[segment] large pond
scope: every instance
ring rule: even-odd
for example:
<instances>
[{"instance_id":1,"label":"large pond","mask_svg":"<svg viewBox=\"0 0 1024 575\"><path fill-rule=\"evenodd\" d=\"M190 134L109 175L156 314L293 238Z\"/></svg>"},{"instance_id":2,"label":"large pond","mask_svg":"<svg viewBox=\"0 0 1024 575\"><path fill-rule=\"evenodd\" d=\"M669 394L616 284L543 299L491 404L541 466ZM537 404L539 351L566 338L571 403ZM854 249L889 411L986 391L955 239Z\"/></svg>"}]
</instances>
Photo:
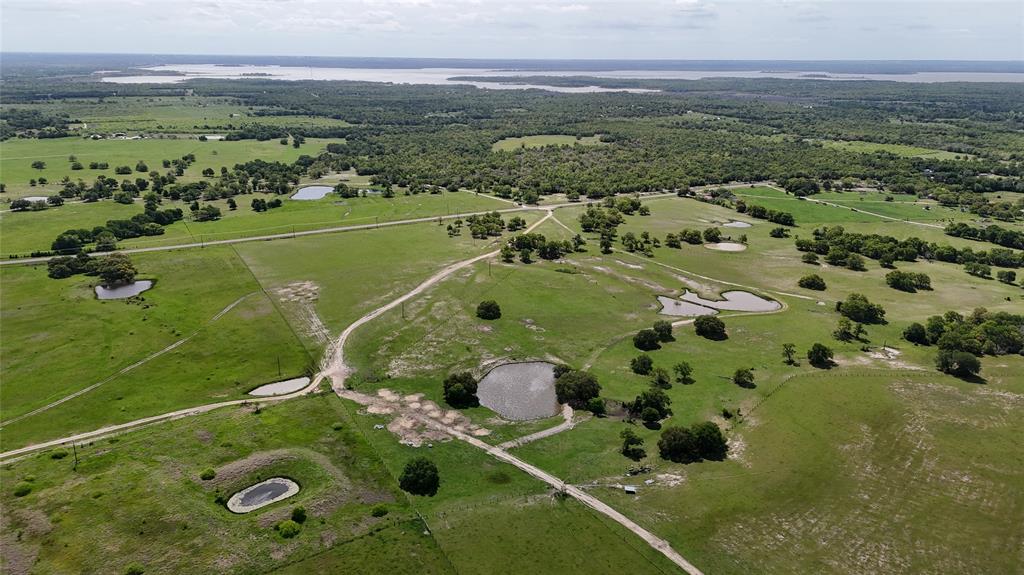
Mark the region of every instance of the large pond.
<instances>
[{"instance_id":1,"label":"large pond","mask_svg":"<svg viewBox=\"0 0 1024 575\"><path fill-rule=\"evenodd\" d=\"M98 299L103 300L123 299L136 296L145 291L150 289L153 285L153 281L149 280L140 280L128 284L112 287L107 287L100 285L94 287Z\"/></svg>"},{"instance_id":2,"label":"large pond","mask_svg":"<svg viewBox=\"0 0 1024 575\"><path fill-rule=\"evenodd\" d=\"M554 364L546 362L525 362L504 364L493 369L479 382L477 394L481 404L491 409L506 419L519 421L550 417L559 413L559 406L555 392Z\"/></svg>"},{"instance_id":3,"label":"large pond","mask_svg":"<svg viewBox=\"0 0 1024 575\"><path fill-rule=\"evenodd\" d=\"M780 303L745 291L726 291L720 295L725 299L719 300L710 300L702 298L695 293L688 290L681 297L682 301L719 310L756 312L771 311L782 308Z\"/></svg>"},{"instance_id":4,"label":"large pond","mask_svg":"<svg viewBox=\"0 0 1024 575\"><path fill-rule=\"evenodd\" d=\"M279 477L274 477L248 487L234 494L227 502L228 509L235 513L247 513L273 503L290 497L298 493L300 489L299 485L290 479Z\"/></svg>"},{"instance_id":5,"label":"large pond","mask_svg":"<svg viewBox=\"0 0 1024 575\"><path fill-rule=\"evenodd\" d=\"M307 186L299 189L296 193L291 196L291 199L296 200L318 200L323 198L329 193L333 192L333 187L321 185L315 185L313 186Z\"/></svg>"},{"instance_id":6,"label":"large pond","mask_svg":"<svg viewBox=\"0 0 1024 575\"><path fill-rule=\"evenodd\" d=\"M263 385L256 388L249 392L249 395L256 396L270 396L286 394L301 390L310 383L310 377L300 377Z\"/></svg>"}]
</instances>

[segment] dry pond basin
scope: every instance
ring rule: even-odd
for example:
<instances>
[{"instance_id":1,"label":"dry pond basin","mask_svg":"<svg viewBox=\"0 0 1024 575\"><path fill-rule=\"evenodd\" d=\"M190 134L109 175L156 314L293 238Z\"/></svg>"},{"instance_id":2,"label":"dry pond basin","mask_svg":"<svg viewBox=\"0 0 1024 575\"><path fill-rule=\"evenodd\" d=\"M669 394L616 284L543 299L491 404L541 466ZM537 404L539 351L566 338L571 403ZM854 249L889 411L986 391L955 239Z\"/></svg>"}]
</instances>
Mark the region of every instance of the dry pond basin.
<instances>
[{"instance_id":1,"label":"dry pond basin","mask_svg":"<svg viewBox=\"0 0 1024 575\"><path fill-rule=\"evenodd\" d=\"M151 280L139 280L128 284L111 287L99 285L95 286L95 292L98 299L103 300L124 299L136 296L152 287L154 282Z\"/></svg>"},{"instance_id":2,"label":"dry pond basin","mask_svg":"<svg viewBox=\"0 0 1024 575\"><path fill-rule=\"evenodd\" d=\"M727 223L723 224L723 227L734 228L748 228L753 227L751 223L743 221L734 220Z\"/></svg>"},{"instance_id":3,"label":"dry pond basin","mask_svg":"<svg viewBox=\"0 0 1024 575\"><path fill-rule=\"evenodd\" d=\"M311 186L307 186L300 189L290 197L294 200L318 200L323 198L328 194L333 192L333 188L329 186L319 185L315 185Z\"/></svg>"},{"instance_id":4,"label":"dry pond basin","mask_svg":"<svg viewBox=\"0 0 1024 575\"><path fill-rule=\"evenodd\" d=\"M227 508L232 512L238 514L247 513L293 496L300 491L299 485L292 480L282 477L274 477L250 486L232 495L227 504Z\"/></svg>"},{"instance_id":5,"label":"dry pond basin","mask_svg":"<svg viewBox=\"0 0 1024 575\"><path fill-rule=\"evenodd\" d=\"M719 251L734 252L738 252L746 250L746 245L735 242L721 242L717 243L709 243L704 245L705 248Z\"/></svg>"},{"instance_id":6,"label":"dry pond basin","mask_svg":"<svg viewBox=\"0 0 1024 575\"><path fill-rule=\"evenodd\" d=\"M658 312L663 315L690 317L715 314L721 311L765 312L781 309L781 303L744 291L735 290L723 292L720 300L711 300L702 298L692 291L686 290L679 300L666 296L658 296L657 299L663 308Z\"/></svg>"},{"instance_id":7,"label":"dry pond basin","mask_svg":"<svg viewBox=\"0 0 1024 575\"><path fill-rule=\"evenodd\" d=\"M496 367L486 374L479 384L477 394L482 405L491 409L505 419L517 421L545 418L556 415L560 410L555 391L554 365L548 362L523 362L504 364Z\"/></svg>"}]
</instances>

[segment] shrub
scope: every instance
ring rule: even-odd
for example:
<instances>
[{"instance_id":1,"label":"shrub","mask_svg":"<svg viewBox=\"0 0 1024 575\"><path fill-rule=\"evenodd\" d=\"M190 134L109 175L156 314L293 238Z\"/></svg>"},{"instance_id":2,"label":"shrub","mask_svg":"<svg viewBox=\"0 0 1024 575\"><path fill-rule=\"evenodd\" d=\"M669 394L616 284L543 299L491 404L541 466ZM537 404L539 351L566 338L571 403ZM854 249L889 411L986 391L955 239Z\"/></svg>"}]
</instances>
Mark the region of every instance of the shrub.
<instances>
[{"instance_id":1,"label":"shrub","mask_svg":"<svg viewBox=\"0 0 1024 575\"><path fill-rule=\"evenodd\" d=\"M623 443L619 453L634 461L638 461L646 457L646 452L643 448L644 440L635 433L631 428L627 427L621 431L620 436L623 440Z\"/></svg>"},{"instance_id":2,"label":"shrub","mask_svg":"<svg viewBox=\"0 0 1024 575\"><path fill-rule=\"evenodd\" d=\"M790 234L789 229L779 226L781 227L776 227L772 229L769 233L770 236L774 238L788 238Z\"/></svg>"},{"instance_id":3,"label":"shrub","mask_svg":"<svg viewBox=\"0 0 1024 575\"><path fill-rule=\"evenodd\" d=\"M826 283L818 274L810 274L800 278L798 281L798 286L802 288L822 291L826 289Z\"/></svg>"},{"instance_id":4,"label":"shrub","mask_svg":"<svg viewBox=\"0 0 1024 575\"><path fill-rule=\"evenodd\" d=\"M382 504L378 504L371 509L371 516L379 518L379 517L383 517L387 515L389 511L386 506Z\"/></svg>"},{"instance_id":5,"label":"shrub","mask_svg":"<svg viewBox=\"0 0 1024 575\"><path fill-rule=\"evenodd\" d=\"M32 490L32 485L29 483L24 481L17 484L16 485L13 491L13 495L17 497L23 497L29 494Z\"/></svg>"},{"instance_id":6,"label":"shrub","mask_svg":"<svg viewBox=\"0 0 1024 575\"><path fill-rule=\"evenodd\" d=\"M291 513L291 520L297 523L301 524L305 523L307 517L307 513L303 506L294 507Z\"/></svg>"},{"instance_id":7,"label":"shrub","mask_svg":"<svg viewBox=\"0 0 1024 575\"><path fill-rule=\"evenodd\" d=\"M436 495L440 484L439 473L435 463L424 457L417 457L407 462L399 479L400 488L414 495L431 496Z\"/></svg>"},{"instance_id":8,"label":"shrub","mask_svg":"<svg viewBox=\"0 0 1024 575\"><path fill-rule=\"evenodd\" d=\"M754 376L750 369L740 368L735 371L732 380L737 385L744 388L751 388L755 387Z\"/></svg>"},{"instance_id":9,"label":"shrub","mask_svg":"<svg viewBox=\"0 0 1024 575\"><path fill-rule=\"evenodd\" d=\"M884 323L885 310L879 305L871 303L864 295L857 293L851 293L845 301L837 304L837 310L843 315L853 321L866 324L877 324Z\"/></svg>"},{"instance_id":10,"label":"shrub","mask_svg":"<svg viewBox=\"0 0 1024 575\"><path fill-rule=\"evenodd\" d=\"M644 351L649 351L661 348L660 347L658 334L652 329L642 329L634 335L633 340L634 347Z\"/></svg>"},{"instance_id":11,"label":"shrub","mask_svg":"<svg viewBox=\"0 0 1024 575\"><path fill-rule=\"evenodd\" d=\"M132 563L124 571L125 575L144 575L144 567L137 563Z\"/></svg>"},{"instance_id":12,"label":"shrub","mask_svg":"<svg viewBox=\"0 0 1024 575\"><path fill-rule=\"evenodd\" d=\"M480 303L477 308L476 314L478 318L486 320L495 320L501 318L501 310L499 304L493 300L487 300Z\"/></svg>"},{"instance_id":13,"label":"shrub","mask_svg":"<svg viewBox=\"0 0 1024 575\"><path fill-rule=\"evenodd\" d=\"M59 460L64 458L70 455L66 449L57 449L50 453L50 458L55 460Z\"/></svg>"},{"instance_id":14,"label":"shrub","mask_svg":"<svg viewBox=\"0 0 1024 575\"><path fill-rule=\"evenodd\" d=\"M909 342L921 345L928 345L929 341L925 327L921 323L912 323L902 331L903 338Z\"/></svg>"},{"instance_id":15,"label":"shrub","mask_svg":"<svg viewBox=\"0 0 1024 575\"><path fill-rule=\"evenodd\" d=\"M301 525L291 519L282 521L275 526L275 528L282 537L288 539L295 537L301 532Z\"/></svg>"},{"instance_id":16,"label":"shrub","mask_svg":"<svg viewBox=\"0 0 1024 575\"><path fill-rule=\"evenodd\" d=\"M606 405L604 400L599 397L594 397L587 401L587 411L590 411L595 417L603 417L606 413Z\"/></svg>"},{"instance_id":17,"label":"shrub","mask_svg":"<svg viewBox=\"0 0 1024 575\"><path fill-rule=\"evenodd\" d=\"M650 374L653 366L653 361L649 355L645 354L641 354L631 360L630 365L631 371L639 375L646 375Z\"/></svg>"},{"instance_id":18,"label":"shrub","mask_svg":"<svg viewBox=\"0 0 1024 575\"><path fill-rule=\"evenodd\" d=\"M816 253L812 252L806 252L801 258L801 262L814 265L818 265L819 261L819 257Z\"/></svg>"},{"instance_id":19,"label":"shrub","mask_svg":"<svg viewBox=\"0 0 1024 575\"><path fill-rule=\"evenodd\" d=\"M707 315L697 317L694 323L696 335L712 340L723 340L727 338L724 321L714 316Z\"/></svg>"},{"instance_id":20,"label":"shrub","mask_svg":"<svg viewBox=\"0 0 1024 575\"><path fill-rule=\"evenodd\" d=\"M669 389L673 386L668 371L661 367L657 367L652 370L651 374L650 385L662 389Z\"/></svg>"},{"instance_id":21,"label":"shrub","mask_svg":"<svg viewBox=\"0 0 1024 575\"><path fill-rule=\"evenodd\" d=\"M207 469L202 470L199 476L203 480L211 480L216 477L216 473L214 469L210 468L205 468Z\"/></svg>"}]
</instances>

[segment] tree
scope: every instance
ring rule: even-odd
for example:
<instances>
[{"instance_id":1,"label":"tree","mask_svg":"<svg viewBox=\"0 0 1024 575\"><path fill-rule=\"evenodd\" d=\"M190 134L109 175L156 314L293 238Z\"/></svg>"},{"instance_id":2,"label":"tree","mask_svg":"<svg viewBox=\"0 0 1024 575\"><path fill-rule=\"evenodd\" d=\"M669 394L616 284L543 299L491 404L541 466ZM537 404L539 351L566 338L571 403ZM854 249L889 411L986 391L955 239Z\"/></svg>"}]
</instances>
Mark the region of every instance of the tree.
<instances>
[{"instance_id":1,"label":"tree","mask_svg":"<svg viewBox=\"0 0 1024 575\"><path fill-rule=\"evenodd\" d=\"M714 316L708 315L697 317L694 323L696 335L713 340L723 340L727 338L727 335L724 322L720 319Z\"/></svg>"},{"instance_id":2,"label":"tree","mask_svg":"<svg viewBox=\"0 0 1024 575\"><path fill-rule=\"evenodd\" d=\"M137 271L127 254L118 253L114 253L100 259L96 265L96 270L104 285L107 286L114 286L128 284L134 281Z\"/></svg>"},{"instance_id":3,"label":"tree","mask_svg":"<svg viewBox=\"0 0 1024 575\"><path fill-rule=\"evenodd\" d=\"M974 355L968 352L945 349L941 349L938 353L936 359L936 366L939 371L958 377L964 378L975 376L980 373L981 367L980 360Z\"/></svg>"},{"instance_id":4,"label":"tree","mask_svg":"<svg viewBox=\"0 0 1024 575\"><path fill-rule=\"evenodd\" d=\"M929 341L925 327L921 323L914 322L904 329L902 333L904 339L912 343L919 345L928 345Z\"/></svg>"},{"instance_id":5,"label":"tree","mask_svg":"<svg viewBox=\"0 0 1024 575\"><path fill-rule=\"evenodd\" d=\"M991 269L988 265L977 262L969 262L964 264L964 269L968 274L983 278L989 278L991 274Z\"/></svg>"},{"instance_id":6,"label":"tree","mask_svg":"<svg viewBox=\"0 0 1024 575\"><path fill-rule=\"evenodd\" d=\"M708 243L718 243L721 239L721 231L716 227L712 227L704 230L702 235L705 242Z\"/></svg>"},{"instance_id":7,"label":"tree","mask_svg":"<svg viewBox=\"0 0 1024 575\"><path fill-rule=\"evenodd\" d=\"M672 385L670 377L668 373L664 368L657 367L652 370L650 384L655 387L662 389L670 389Z\"/></svg>"},{"instance_id":8,"label":"tree","mask_svg":"<svg viewBox=\"0 0 1024 575\"><path fill-rule=\"evenodd\" d=\"M785 363L792 366L795 362L796 345L792 343L783 343L783 349L782 354L785 359Z\"/></svg>"},{"instance_id":9,"label":"tree","mask_svg":"<svg viewBox=\"0 0 1024 575\"><path fill-rule=\"evenodd\" d=\"M620 451L624 456L634 461L639 461L646 456L646 452L643 448L644 440L636 434L633 429L627 427L621 431L620 436L623 441L622 447Z\"/></svg>"},{"instance_id":10,"label":"tree","mask_svg":"<svg viewBox=\"0 0 1024 575\"><path fill-rule=\"evenodd\" d=\"M38 170L43 170L46 166L46 162L37 160L31 163L31 167Z\"/></svg>"},{"instance_id":11,"label":"tree","mask_svg":"<svg viewBox=\"0 0 1024 575\"><path fill-rule=\"evenodd\" d=\"M594 397L587 401L586 410L592 413L596 417L602 417L606 415L606 405L604 400L599 397Z\"/></svg>"},{"instance_id":12,"label":"tree","mask_svg":"<svg viewBox=\"0 0 1024 575\"><path fill-rule=\"evenodd\" d=\"M649 351L661 348L659 342L659 338L656 332L652 329L643 329L633 336L633 343L636 348L645 351Z\"/></svg>"},{"instance_id":13,"label":"tree","mask_svg":"<svg viewBox=\"0 0 1024 575\"><path fill-rule=\"evenodd\" d=\"M477 396L478 383L471 373L467 372L459 372L448 375L443 382L443 393L446 402L453 407L458 408L462 408L475 407L479 406L479 400Z\"/></svg>"},{"instance_id":14,"label":"tree","mask_svg":"<svg viewBox=\"0 0 1024 575\"><path fill-rule=\"evenodd\" d=\"M575 409L584 409L591 399L599 396L601 388L595 376L588 372L576 370L570 370L557 377L555 384L556 397L559 403L568 404Z\"/></svg>"},{"instance_id":15,"label":"tree","mask_svg":"<svg viewBox=\"0 0 1024 575\"><path fill-rule=\"evenodd\" d=\"M781 227L776 227L769 231L769 235L774 238L787 238L790 236L790 232L787 228L779 226Z\"/></svg>"},{"instance_id":16,"label":"tree","mask_svg":"<svg viewBox=\"0 0 1024 575\"><path fill-rule=\"evenodd\" d=\"M696 443L697 450L701 458L707 460L720 461L725 459L728 448L727 442L719 426L713 422L708 421L693 425L691 429L693 435Z\"/></svg>"},{"instance_id":17,"label":"tree","mask_svg":"<svg viewBox=\"0 0 1024 575\"><path fill-rule=\"evenodd\" d=\"M689 385L694 383L695 381L692 376L693 368L687 361L681 361L673 366L673 369L676 375L676 382L682 385Z\"/></svg>"},{"instance_id":18,"label":"tree","mask_svg":"<svg viewBox=\"0 0 1024 575\"><path fill-rule=\"evenodd\" d=\"M832 334L834 338L840 341L847 342L853 339L853 326L849 319L841 316L838 321L837 327Z\"/></svg>"},{"instance_id":19,"label":"tree","mask_svg":"<svg viewBox=\"0 0 1024 575\"><path fill-rule=\"evenodd\" d=\"M653 366L653 360L648 354L641 354L631 360L630 365L631 371L639 375L649 375Z\"/></svg>"},{"instance_id":20,"label":"tree","mask_svg":"<svg viewBox=\"0 0 1024 575\"><path fill-rule=\"evenodd\" d=\"M864 258L857 254L852 253L847 256L845 263L846 267L851 270L856 271L865 271L866 269L865 262Z\"/></svg>"},{"instance_id":21,"label":"tree","mask_svg":"<svg viewBox=\"0 0 1024 575\"><path fill-rule=\"evenodd\" d=\"M291 520L297 523L301 524L305 523L307 517L307 513L304 507L298 506L292 509L291 516Z\"/></svg>"},{"instance_id":22,"label":"tree","mask_svg":"<svg viewBox=\"0 0 1024 575\"><path fill-rule=\"evenodd\" d=\"M640 393L633 402L628 405L627 411L631 417L643 417L644 410L653 409L656 414L655 421L665 418L672 414L670 407L672 401L664 391L655 387L653 387Z\"/></svg>"},{"instance_id":23,"label":"tree","mask_svg":"<svg viewBox=\"0 0 1024 575\"><path fill-rule=\"evenodd\" d=\"M659 412L652 407L645 407L641 412L641 419L645 425L655 428L661 418Z\"/></svg>"},{"instance_id":24,"label":"tree","mask_svg":"<svg viewBox=\"0 0 1024 575\"><path fill-rule=\"evenodd\" d=\"M653 330L657 335L659 342L667 342L674 341L672 333L673 328L671 322L664 320L659 320L654 322L653 326Z\"/></svg>"},{"instance_id":25,"label":"tree","mask_svg":"<svg viewBox=\"0 0 1024 575\"><path fill-rule=\"evenodd\" d=\"M801 261L808 264L817 265L819 264L819 257L816 253L812 252L807 252L801 257Z\"/></svg>"},{"instance_id":26,"label":"tree","mask_svg":"<svg viewBox=\"0 0 1024 575\"><path fill-rule=\"evenodd\" d=\"M754 376L751 369L743 368L735 370L732 380L734 384L744 388L751 388L755 387Z\"/></svg>"},{"instance_id":27,"label":"tree","mask_svg":"<svg viewBox=\"0 0 1024 575\"><path fill-rule=\"evenodd\" d=\"M478 318L486 320L495 320L501 318L501 310L499 304L493 300L484 300L478 306L476 312Z\"/></svg>"},{"instance_id":28,"label":"tree","mask_svg":"<svg viewBox=\"0 0 1024 575\"><path fill-rule=\"evenodd\" d=\"M798 281L798 286L802 288L822 291L826 289L826 283L818 274L810 274L800 278Z\"/></svg>"},{"instance_id":29,"label":"tree","mask_svg":"<svg viewBox=\"0 0 1024 575\"><path fill-rule=\"evenodd\" d=\"M857 293L851 293L845 301L837 304L837 308L840 313L846 317L854 321L866 324L877 324L884 323L885 310L879 305L871 303L864 295Z\"/></svg>"},{"instance_id":30,"label":"tree","mask_svg":"<svg viewBox=\"0 0 1024 575\"><path fill-rule=\"evenodd\" d=\"M1004 270L1002 271L998 271L996 275L998 281L1008 284L1013 284L1016 280L1016 272L1009 270Z\"/></svg>"},{"instance_id":31,"label":"tree","mask_svg":"<svg viewBox=\"0 0 1024 575\"><path fill-rule=\"evenodd\" d=\"M399 486L405 491L414 495L433 496L437 493L440 483L439 473L435 463L424 457L418 457L407 462L399 479Z\"/></svg>"},{"instance_id":32,"label":"tree","mask_svg":"<svg viewBox=\"0 0 1024 575\"><path fill-rule=\"evenodd\" d=\"M807 353L807 357L809 361L813 366L821 368L829 367L832 363L833 353L831 349L820 343L814 343Z\"/></svg>"},{"instance_id":33,"label":"tree","mask_svg":"<svg viewBox=\"0 0 1024 575\"><path fill-rule=\"evenodd\" d=\"M692 463L700 460L700 456L697 439L690 429L679 426L674 426L664 429L658 442L659 455L664 459L678 463Z\"/></svg>"}]
</instances>

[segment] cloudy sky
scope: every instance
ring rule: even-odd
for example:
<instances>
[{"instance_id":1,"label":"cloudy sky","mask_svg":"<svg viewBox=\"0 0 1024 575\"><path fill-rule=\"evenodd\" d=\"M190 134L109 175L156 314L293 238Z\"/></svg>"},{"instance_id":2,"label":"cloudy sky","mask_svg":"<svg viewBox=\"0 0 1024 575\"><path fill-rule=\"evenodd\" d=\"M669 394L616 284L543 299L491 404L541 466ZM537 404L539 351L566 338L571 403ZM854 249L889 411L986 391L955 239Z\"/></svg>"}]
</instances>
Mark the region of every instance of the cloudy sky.
<instances>
[{"instance_id":1,"label":"cloudy sky","mask_svg":"<svg viewBox=\"0 0 1024 575\"><path fill-rule=\"evenodd\" d=\"M943 0L435 0L1 0L2 50L11 51L432 57L505 58L836 59L1024 59L1024 0L995 1Z\"/></svg>"}]
</instances>

